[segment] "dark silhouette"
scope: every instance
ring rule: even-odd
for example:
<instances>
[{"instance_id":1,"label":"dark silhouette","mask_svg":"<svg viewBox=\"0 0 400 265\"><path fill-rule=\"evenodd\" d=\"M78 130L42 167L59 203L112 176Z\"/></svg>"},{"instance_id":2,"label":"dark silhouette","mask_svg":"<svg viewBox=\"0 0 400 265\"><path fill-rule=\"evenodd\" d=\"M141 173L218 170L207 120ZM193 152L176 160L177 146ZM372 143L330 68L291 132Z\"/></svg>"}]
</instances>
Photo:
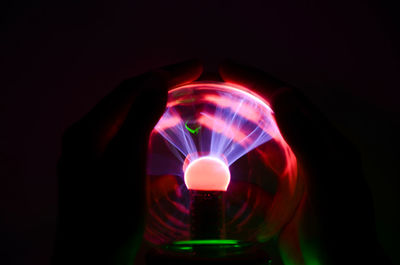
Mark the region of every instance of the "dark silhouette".
<instances>
[{"instance_id":1,"label":"dark silhouette","mask_svg":"<svg viewBox=\"0 0 400 265\"><path fill-rule=\"evenodd\" d=\"M132 264L142 238L145 197L145 167L146 151L149 134L164 110L168 88L196 80L202 74L202 64L196 60L159 69L125 81L95 107L92 111L66 131L63 140L63 149L58 169L59 179L59 215L54 264ZM307 185L303 200L291 222L287 224L281 233L278 243L285 264L327 264L389 264L376 240L371 196L363 177L358 152L296 89L258 70L227 61L220 65L220 75L224 81L236 83L257 91L271 102L280 130L298 158Z\"/></svg>"},{"instance_id":2,"label":"dark silhouette","mask_svg":"<svg viewBox=\"0 0 400 265\"><path fill-rule=\"evenodd\" d=\"M58 168L59 180L59 214L54 264L131 264L141 241L143 231L143 213L145 202L145 164L147 144L150 132L161 115L165 108L168 87L190 82L198 78L202 70L201 64L195 60L163 68L125 81L83 118L66 131L63 140L63 149Z\"/></svg>"}]
</instances>

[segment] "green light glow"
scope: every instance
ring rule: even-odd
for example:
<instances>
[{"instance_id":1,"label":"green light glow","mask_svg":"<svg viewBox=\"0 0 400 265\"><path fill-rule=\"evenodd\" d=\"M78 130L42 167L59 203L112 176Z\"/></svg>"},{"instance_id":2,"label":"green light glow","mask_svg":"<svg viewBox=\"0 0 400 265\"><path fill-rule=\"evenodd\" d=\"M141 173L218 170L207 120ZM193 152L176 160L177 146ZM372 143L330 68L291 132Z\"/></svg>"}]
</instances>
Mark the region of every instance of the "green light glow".
<instances>
[{"instance_id":1,"label":"green light glow","mask_svg":"<svg viewBox=\"0 0 400 265\"><path fill-rule=\"evenodd\" d=\"M195 240L181 241L177 241L172 244L176 245L236 245L240 242L237 240L224 240L214 239L210 239L208 240Z\"/></svg>"},{"instance_id":2,"label":"green light glow","mask_svg":"<svg viewBox=\"0 0 400 265\"><path fill-rule=\"evenodd\" d=\"M183 253L189 253L206 257L213 257L213 258L229 254L241 253L247 249L253 246L253 243L238 240L224 239L206 239L202 240L195 240L177 241L167 245L163 245L162 248L169 251L173 251Z\"/></svg>"},{"instance_id":3,"label":"green light glow","mask_svg":"<svg viewBox=\"0 0 400 265\"><path fill-rule=\"evenodd\" d=\"M183 250L192 250L193 248L189 246L182 246L178 249Z\"/></svg>"},{"instance_id":4,"label":"green light glow","mask_svg":"<svg viewBox=\"0 0 400 265\"><path fill-rule=\"evenodd\" d=\"M188 126L188 121L186 121L185 124L185 128L191 133L196 135L198 134L200 129L201 129L201 126L197 127L198 128L193 129Z\"/></svg>"}]
</instances>

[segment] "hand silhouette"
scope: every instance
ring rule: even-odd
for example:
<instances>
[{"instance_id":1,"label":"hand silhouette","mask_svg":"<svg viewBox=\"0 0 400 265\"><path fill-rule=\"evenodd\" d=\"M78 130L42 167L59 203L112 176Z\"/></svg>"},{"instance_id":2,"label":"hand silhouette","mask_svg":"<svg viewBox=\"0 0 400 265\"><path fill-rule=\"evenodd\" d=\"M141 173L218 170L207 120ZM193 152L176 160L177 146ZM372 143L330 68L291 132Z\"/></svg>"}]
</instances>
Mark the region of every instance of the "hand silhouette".
<instances>
[{"instance_id":1,"label":"hand silhouette","mask_svg":"<svg viewBox=\"0 0 400 265\"><path fill-rule=\"evenodd\" d=\"M165 109L168 88L193 81L199 77L202 71L202 65L197 61L192 60L179 64L166 67L126 80L104 99L82 119L68 128L63 137L62 152L58 167L59 183L59 212L55 251L53 264L133 264L133 260L142 238L145 201L145 166L148 138L151 131Z\"/></svg>"},{"instance_id":2,"label":"hand silhouette","mask_svg":"<svg viewBox=\"0 0 400 265\"><path fill-rule=\"evenodd\" d=\"M227 61L221 64L219 71L224 81L238 84L256 91L271 102L279 128L285 139L293 150L302 169L300 173L305 181L305 192L300 205L291 221L284 227L279 237L279 247L282 259L285 264L391 264L382 252L375 234L375 229L372 198L364 179L359 155L355 147L330 124L327 120L297 89L282 82L257 69L241 65L231 61Z\"/></svg>"},{"instance_id":3,"label":"hand silhouette","mask_svg":"<svg viewBox=\"0 0 400 265\"><path fill-rule=\"evenodd\" d=\"M159 69L125 81L83 118L68 129L63 137L63 149L58 169L59 179L59 215L54 264L132 264L142 237L145 200L145 162L149 134L165 109L168 88L196 80L202 74L202 66L197 60ZM316 108L296 89L256 69L226 61L220 67L220 75L225 81L242 85L258 92L270 101L282 134L293 150L301 166L301 173L306 183L306 189L300 205L291 221L284 227L279 237L279 248L284 264L371 264L390 264L382 253L375 235L375 230L372 199L363 176L359 156L354 146L334 128Z\"/></svg>"}]
</instances>

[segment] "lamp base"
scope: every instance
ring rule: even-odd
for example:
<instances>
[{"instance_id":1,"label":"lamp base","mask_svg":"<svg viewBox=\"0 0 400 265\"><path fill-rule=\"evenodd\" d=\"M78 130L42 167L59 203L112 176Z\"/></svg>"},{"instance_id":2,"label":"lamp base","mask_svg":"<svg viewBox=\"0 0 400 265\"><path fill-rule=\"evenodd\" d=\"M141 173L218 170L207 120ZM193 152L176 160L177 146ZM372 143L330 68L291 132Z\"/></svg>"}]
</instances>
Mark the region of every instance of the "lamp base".
<instances>
[{"instance_id":1,"label":"lamp base","mask_svg":"<svg viewBox=\"0 0 400 265\"><path fill-rule=\"evenodd\" d=\"M194 190L190 190L190 219L191 239L225 238L225 229L224 225L225 219L225 191L210 191Z\"/></svg>"},{"instance_id":2,"label":"lamp base","mask_svg":"<svg viewBox=\"0 0 400 265\"><path fill-rule=\"evenodd\" d=\"M181 241L166 245L153 249L146 254L146 265L186 265L188 264L199 265L268 265L271 261L266 252L259 246L249 242L242 242L234 240L192 240L188 241Z\"/></svg>"}]
</instances>

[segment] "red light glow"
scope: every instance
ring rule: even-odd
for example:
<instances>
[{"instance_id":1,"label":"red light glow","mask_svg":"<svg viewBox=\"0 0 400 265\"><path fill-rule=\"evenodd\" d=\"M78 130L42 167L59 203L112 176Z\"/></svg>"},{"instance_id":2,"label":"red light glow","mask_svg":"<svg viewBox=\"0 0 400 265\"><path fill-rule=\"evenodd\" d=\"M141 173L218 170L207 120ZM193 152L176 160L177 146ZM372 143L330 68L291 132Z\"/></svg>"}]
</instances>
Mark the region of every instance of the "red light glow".
<instances>
[{"instance_id":1,"label":"red light glow","mask_svg":"<svg viewBox=\"0 0 400 265\"><path fill-rule=\"evenodd\" d=\"M167 108L152 132L149 141L149 148L146 168L148 177L147 196L149 217L146 223L145 239L154 244L168 244L175 241L197 238L196 228L192 232L192 226L196 218L192 215L201 209L213 211L213 207L206 204L221 198L226 209L217 212L225 215L225 237L249 241L255 240L263 242L275 237L283 226L287 224L297 207L303 193L304 183L299 176L296 157L280 132L273 112L267 100L246 88L231 83L209 82L195 82L174 88L168 92ZM196 204L192 202L203 202L203 193L208 202ZM218 238L220 234L214 231L212 237ZM213 213L204 218L212 218ZM217 198L215 194L224 194Z\"/></svg>"},{"instance_id":2,"label":"red light glow","mask_svg":"<svg viewBox=\"0 0 400 265\"><path fill-rule=\"evenodd\" d=\"M206 156L195 160L189 164L186 168L184 177L185 183L188 189L194 190L217 191L226 191L228 187L230 180L230 172L228 166L224 162L217 158Z\"/></svg>"}]
</instances>

